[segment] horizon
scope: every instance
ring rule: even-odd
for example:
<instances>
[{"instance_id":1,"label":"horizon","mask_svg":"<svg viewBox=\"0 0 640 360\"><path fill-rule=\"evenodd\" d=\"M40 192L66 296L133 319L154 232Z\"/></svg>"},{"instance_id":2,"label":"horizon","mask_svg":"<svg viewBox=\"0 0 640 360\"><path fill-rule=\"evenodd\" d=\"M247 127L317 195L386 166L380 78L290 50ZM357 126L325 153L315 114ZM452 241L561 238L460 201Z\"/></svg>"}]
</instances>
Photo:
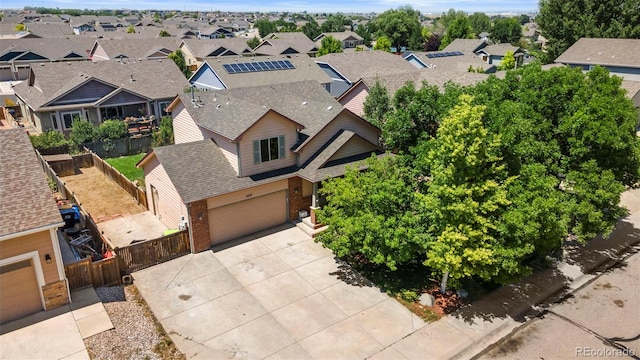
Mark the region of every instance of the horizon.
<instances>
[{"instance_id":1,"label":"horizon","mask_svg":"<svg viewBox=\"0 0 640 360\"><path fill-rule=\"evenodd\" d=\"M377 0L373 1L353 0L348 2L335 0L324 1L320 3L306 0L286 1L277 0L273 1L262 1L248 0L237 4L213 2L181 2L149 0L134 1L130 0L118 0L107 2L100 0L90 0L83 2L83 6L77 6L76 2L69 0L37 1L27 4L21 1L3 1L2 9L7 10L22 10L26 7L39 8L37 7L82 10L157 10L242 12L260 12L267 13L271 12L310 13L378 13L408 5L424 14L440 14L450 9L461 10L468 13L481 12L491 14L518 13L533 13L538 11L538 0L525 0L516 2L500 0L453 0L449 1L441 0L417 0L406 2L399 0ZM328 7L332 11L327 11Z\"/></svg>"}]
</instances>

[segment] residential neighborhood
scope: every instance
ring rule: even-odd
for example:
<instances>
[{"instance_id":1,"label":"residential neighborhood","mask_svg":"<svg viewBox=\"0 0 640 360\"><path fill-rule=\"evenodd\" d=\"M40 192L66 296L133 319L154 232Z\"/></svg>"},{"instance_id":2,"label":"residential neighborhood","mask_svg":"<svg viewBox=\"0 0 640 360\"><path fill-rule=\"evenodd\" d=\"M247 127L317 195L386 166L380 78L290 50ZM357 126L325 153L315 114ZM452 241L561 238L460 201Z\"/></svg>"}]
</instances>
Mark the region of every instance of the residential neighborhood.
<instances>
[{"instance_id":1,"label":"residential neighborhood","mask_svg":"<svg viewBox=\"0 0 640 360\"><path fill-rule=\"evenodd\" d=\"M640 14L633 6L604 15L593 5L583 9L583 26L573 26L577 1L543 0L527 11L455 9L425 9L418 3L391 9L351 11L327 10L230 11L195 9L82 9L26 6L0 9L0 346L1 359L515 359L593 357L633 359L640 354L638 305L640 225L640 26L631 20Z\"/></svg>"}]
</instances>

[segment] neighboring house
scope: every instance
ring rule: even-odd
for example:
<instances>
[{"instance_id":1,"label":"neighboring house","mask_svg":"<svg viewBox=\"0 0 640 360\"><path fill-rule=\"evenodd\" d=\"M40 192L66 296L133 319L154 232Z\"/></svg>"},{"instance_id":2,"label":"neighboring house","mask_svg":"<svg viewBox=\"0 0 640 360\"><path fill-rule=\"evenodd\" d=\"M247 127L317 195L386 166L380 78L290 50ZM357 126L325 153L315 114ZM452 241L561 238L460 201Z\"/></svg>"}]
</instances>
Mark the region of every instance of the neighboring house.
<instances>
[{"instance_id":1,"label":"neighboring house","mask_svg":"<svg viewBox=\"0 0 640 360\"><path fill-rule=\"evenodd\" d=\"M516 67L521 66L523 62L524 54L523 50L519 47L506 43L499 44L495 44L487 46L476 52L476 54L489 64L497 66L501 63L503 59L507 52L512 52L514 56L516 63Z\"/></svg>"},{"instance_id":2,"label":"neighboring house","mask_svg":"<svg viewBox=\"0 0 640 360\"><path fill-rule=\"evenodd\" d=\"M74 34L78 35L82 33L89 32L94 32L95 30L94 26L90 24L84 23L80 23L82 24L75 25L73 26L73 30Z\"/></svg>"},{"instance_id":3,"label":"neighboring house","mask_svg":"<svg viewBox=\"0 0 640 360\"><path fill-rule=\"evenodd\" d=\"M0 40L0 81L13 81L24 80L28 77L30 66L42 63L78 61L88 61L88 52L93 41L86 39L66 39L22 38L24 39Z\"/></svg>"},{"instance_id":4,"label":"neighboring house","mask_svg":"<svg viewBox=\"0 0 640 360\"><path fill-rule=\"evenodd\" d=\"M309 56L303 54L280 56L232 57L207 58L189 79L189 83L202 90L216 90L249 87L312 80L323 85L327 90L331 84L331 80Z\"/></svg>"},{"instance_id":5,"label":"neighboring house","mask_svg":"<svg viewBox=\"0 0 640 360\"><path fill-rule=\"evenodd\" d=\"M321 46L322 39L328 36L330 36L340 41L343 49L355 48L359 45L363 45L363 38L359 36L359 35L352 31L346 31L342 32L333 32L323 33L317 36L314 40L317 47L320 48Z\"/></svg>"},{"instance_id":6,"label":"neighboring house","mask_svg":"<svg viewBox=\"0 0 640 360\"><path fill-rule=\"evenodd\" d=\"M0 325L43 310L49 310L69 303L70 298L56 229L64 224L33 148L24 129L0 130L0 200L0 268Z\"/></svg>"},{"instance_id":7,"label":"neighboring house","mask_svg":"<svg viewBox=\"0 0 640 360\"><path fill-rule=\"evenodd\" d=\"M637 126L638 136L640 136L640 81L623 80L621 86L622 88L626 90L626 95L632 102L634 106L638 111L638 121Z\"/></svg>"},{"instance_id":8,"label":"neighboring house","mask_svg":"<svg viewBox=\"0 0 640 360\"><path fill-rule=\"evenodd\" d=\"M318 191L322 180L343 175L347 166L354 166L372 154L382 154L377 144L380 130L344 108L314 81L200 93L197 97L181 94L169 107L174 120L175 145L153 149L138 164L144 171L150 209L170 228L175 228L183 217L187 221L194 252L204 251L213 245L306 216L311 209L311 221L315 223L315 210L323 204L324 200Z\"/></svg>"},{"instance_id":9,"label":"neighboring house","mask_svg":"<svg viewBox=\"0 0 640 360\"><path fill-rule=\"evenodd\" d=\"M357 81L363 77L367 77L400 73L415 70L414 66L400 56L383 51L364 51L360 52L351 52L328 54L321 57L317 57L315 61L320 67L332 80L328 91L335 97L339 97Z\"/></svg>"},{"instance_id":10,"label":"neighboring house","mask_svg":"<svg viewBox=\"0 0 640 360\"><path fill-rule=\"evenodd\" d=\"M154 115L158 118L166 114L164 110L172 99L190 85L173 61L169 60L141 61L125 60L115 61L60 63L41 64L32 68L27 80L15 86L14 90L24 118L40 131L54 130L66 133L70 131L73 119L85 119L96 125L108 119L123 119L130 116Z\"/></svg>"},{"instance_id":11,"label":"neighboring house","mask_svg":"<svg viewBox=\"0 0 640 360\"><path fill-rule=\"evenodd\" d=\"M197 32L199 39L216 39L233 37L234 36L233 32L229 30L222 27L216 26L210 27L204 27L200 28Z\"/></svg>"},{"instance_id":12,"label":"neighboring house","mask_svg":"<svg viewBox=\"0 0 640 360\"><path fill-rule=\"evenodd\" d=\"M264 55L269 56L299 54L305 54L312 57L316 55L318 49L317 45L302 32L289 32L287 33L273 33L265 36L259 44L253 50L256 55Z\"/></svg>"},{"instance_id":13,"label":"neighboring house","mask_svg":"<svg viewBox=\"0 0 640 360\"><path fill-rule=\"evenodd\" d=\"M170 37L165 38L145 39L100 39L96 40L89 54L91 60L98 61L126 58L138 60L143 60L166 59L168 55L175 51L178 47L174 39Z\"/></svg>"},{"instance_id":14,"label":"neighboring house","mask_svg":"<svg viewBox=\"0 0 640 360\"><path fill-rule=\"evenodd\" d=\"M206 40L196 39L186 39L182 41L179 46L184 55L186 64L191 67L191 70L196 70L203 62L205 58L213 58L223 56L248 56L253 54L252 49L246 44L246 39L240 38L225 38L223 39Z\"/></svg>"},{"instance_id":15,"label":"neighboring house","mask_svg":"<svg viewBox=\"0 0 640 360\"><path fill-rule=\"evenodd\" d=\"M425 71L416 69L404 73L367 77L363 78L359 80L343 94L337 99L345 108L360 116L364 115L363 108L370 89L378 81L383 85L392 99L397 90L409 82L413 82L416 88L420 88L425 84L438 86L442 91L446 84L450 83L465 86L473 85L485 80L490 76L488 74L474 73L463 71Z\"/></svg>"},{"instance_id":16,"label":"neighboring house","mask_svg":"<svg viewBox=\"0 0 640 360\"><path fill-rule=\"evenodd\" d=\"M466 54L474 54L488 45L488 43L482 39L454 39L449 45L441 50L444 52L449 52L460 51Z\"/></svg>"},{"instance_id":17,"label":"neighboring house","mask_svg":"<svg viewBox=\"0 0 640 360\"><path fill-rule=\"evenodd\" d=\"M494 73L497 66L489 64L473 53L466 55L460 51L444 52L446 51L436 51L432 52L407 52L401 56L418 69L427 69L435 71L458 72L470 72L471 67L475 73L479 70L484 73Z\"/></svg>"},{"instance_id":18,"label":"neighboring house","mask_svg":"<svg viewBox=\"0 0 640 360\"><path fill-rule=\"evenodd\" d=\"M479 39L485 42L490 42L490 33L485 31L486 32L480 32L482 33L478 34L478 39Z\"/></svg>"},{"instance_id":19,"label":"neighboring house","mask_svg":"<svg viewBox=\"0 0 640 360\"><path fill-rule=\"evenodd\" d=\"M597 65L607 68L611 73L622 77L626 80L640 81L640 39L621 39L599 38L581 38L554 61L554 62L588 70Z\"/></svg>"}]
</instances>

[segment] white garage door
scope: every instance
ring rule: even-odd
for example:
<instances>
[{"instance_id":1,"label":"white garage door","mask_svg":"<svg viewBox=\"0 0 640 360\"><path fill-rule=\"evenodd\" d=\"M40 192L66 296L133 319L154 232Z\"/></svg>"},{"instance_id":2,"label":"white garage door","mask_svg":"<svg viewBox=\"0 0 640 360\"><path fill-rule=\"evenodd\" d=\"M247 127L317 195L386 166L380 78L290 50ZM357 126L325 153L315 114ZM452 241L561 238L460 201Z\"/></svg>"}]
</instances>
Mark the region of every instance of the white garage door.
<instances>
[{"instance_id":1,"label":"white garage door","mask_svg":"<svg viewBox=\"0 0 640 360\"><path fill-rule=\"evenodd\" d=\"M286 205L286 191L278 191L278 192L231 204L209 210L209 223L211 244L217 244L245 235L287 222Z\"/></svg>"},{"instance_id":2,"label":"white garage door","mask_svg":"<svg viewBox=\"0 0 640 360\"><path fill-rule=\"evenodd\" d=\"M31 263L31 260L18 261L18 262L6 265L0 267L0 323L5 323L34 313L42 310L42 305L40 296L40 292L34 268Z\"/></svg>"}]
</instances>

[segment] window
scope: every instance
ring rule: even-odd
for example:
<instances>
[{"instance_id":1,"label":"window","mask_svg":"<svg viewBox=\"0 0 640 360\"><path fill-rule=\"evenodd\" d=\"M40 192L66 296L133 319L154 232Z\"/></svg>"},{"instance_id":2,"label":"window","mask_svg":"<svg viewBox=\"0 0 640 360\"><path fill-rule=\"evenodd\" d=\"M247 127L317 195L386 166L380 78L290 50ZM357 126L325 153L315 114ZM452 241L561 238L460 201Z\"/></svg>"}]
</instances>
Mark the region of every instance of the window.
<instances>
[{"instance_id":1,"label":"window","mask_svg":"<svg viewBox=\"0 0 640 360\"><path fill-rule=\"evenodd\" d=\"M160 117L168 116L172 115L170 113L166 111L167 106L168 107L171 102L169 101L159 101L158 104L160 111Z\"/></svg>"},{"instance_id":2,"label":"window","mask_svg":"<svg viewBox=\"0 0 640 360\"><path fill-rule=\"evenodd\" d=\"M51 118L51 121L53 129L57 130L59 129L57 119L56 113L52 113L50 114Z\"/></svg>"},{"instance_id":3,"label":"window","mask_svg":"<svg viewBox=\"0 0 640 360\"><path fill-rule=\"evenodd\" d=\"M353 41L346 41L345 43L345 47L347 48L351 48L355 47L355 42Z\"/></svg>"},{"instance_id":4,"label":"window","mask_svg":"<svg viewBox=\"0 0 640 360\"><path fill-rule=\"evenodd\" d=\"M71 111L69 112L64 112L60 115L62 115L63 125L65 129L71 129L73 120L80 120L83 114L79 111Z\"/></svg>"},{"instance_id":5,"label":"window","mask_svg":"<svg viewBox=\"0 0 640 360\"><path fill-rule=\"evenodd\" d=\"M284 136L279 136L266 139L256 140L253 142L254 160L254 164L258 164L261 163L285 158L285 145Z\"/></svg>"}]
</instances>

